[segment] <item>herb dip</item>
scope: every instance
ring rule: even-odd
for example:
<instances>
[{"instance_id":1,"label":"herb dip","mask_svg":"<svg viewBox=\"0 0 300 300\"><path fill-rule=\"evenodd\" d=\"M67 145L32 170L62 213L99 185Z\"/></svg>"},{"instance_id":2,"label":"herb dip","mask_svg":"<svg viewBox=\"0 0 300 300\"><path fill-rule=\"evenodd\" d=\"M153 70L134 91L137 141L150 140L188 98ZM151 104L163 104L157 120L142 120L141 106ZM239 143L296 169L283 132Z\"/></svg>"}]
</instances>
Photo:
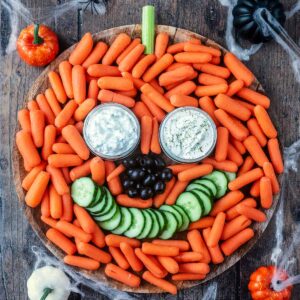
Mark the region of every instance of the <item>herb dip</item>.
<instances>
[{"instance_id":1,"label":"herb dip","mask_svg":"<svg viewBox=\"0 0 300 300\"><path fill-rule=\"evenodd\" d=\"M140 136L140 128L138 120L130 110L124 106L119 104L104 104L98 106L90 112L84 123L84 137L87 144L94 153L104 158L115 159L123 158L131 153L135 149L139 142Z\"/></svg>"},{"instance_id":2,"label":"herb dip","mask_svg":"<svg viewBox=\"0 0 300 300\"><path fill-rule=\"evenodd\" d=\"M197 108L189 107L184 107L175 110L167 115L160 128L160 139L161 145L165 153L172 159L181 162L193 162L198 161L209 155L215 146L216 140L216 126L210 117L203 111Z\"/></svg>"}]
</instances>

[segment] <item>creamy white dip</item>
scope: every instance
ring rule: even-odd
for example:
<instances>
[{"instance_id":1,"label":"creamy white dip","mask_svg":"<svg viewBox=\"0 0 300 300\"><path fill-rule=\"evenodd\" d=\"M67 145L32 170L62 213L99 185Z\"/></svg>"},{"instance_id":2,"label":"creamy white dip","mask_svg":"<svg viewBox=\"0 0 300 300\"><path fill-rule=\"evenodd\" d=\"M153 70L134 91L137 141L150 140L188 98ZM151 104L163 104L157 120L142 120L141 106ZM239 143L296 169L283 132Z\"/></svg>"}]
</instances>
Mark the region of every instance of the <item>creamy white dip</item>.
<instances>
[{"instance_id":1,"label":"creamy white dip","mask_svg":"<svg viewBox=\"0 0 300 300\"><path fill-rule=\"evenodd\" d=\"M190 107L184 107L176 110L169 114L163 122L160 129L160 138L163 148L168 156L176 160L185 161L201 159L208 155L211 152L215 145L216 139L216 129L214 123L209 117L209 116L199 109Z\"/></svg>"},{"instance_id":2,"label":"creamy white dip","mask_svg":"<svg viewBox=\"0 0 300 300\"><path fill-rule=\"evenodd\" d=\"M85 120L84 129L84 137L88 145L95 154L108 158L115 158L122 157L135 148L139 141L139 137L140 133L139 124L133 113L123 106L118 104L105 104L99 106L92 111Z\"/></svg>"}]
</instances>

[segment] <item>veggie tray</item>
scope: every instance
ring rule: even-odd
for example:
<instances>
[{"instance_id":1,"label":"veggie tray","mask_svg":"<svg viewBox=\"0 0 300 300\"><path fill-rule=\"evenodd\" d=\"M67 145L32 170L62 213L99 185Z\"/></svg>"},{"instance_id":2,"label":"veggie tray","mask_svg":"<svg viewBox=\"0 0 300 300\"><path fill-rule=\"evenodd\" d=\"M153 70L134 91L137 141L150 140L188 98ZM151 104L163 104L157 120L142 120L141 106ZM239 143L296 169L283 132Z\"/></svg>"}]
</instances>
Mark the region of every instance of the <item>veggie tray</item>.
<instances>
[{"instance_id":1,"label":"veggie tray","mask_svg":"<svg viewBox=\"0 0 300 300\"><path fill-rule=\"evenodd\" d=\"M133 248L140 243L133 239L132 245L129 239L121 248L130 263L131 268L123 266L128 272L132 272L134 277L126 281L126 273L121 281L126 282L126 284L113 280L110 277L119 279L114 277L114 273L122 269L115 269L110 266L110 270L107 269L106 272L104 270L106 266L100 258L101 266L97 265L97 260L92 260L86 264L93 270L88 270L75 268L77 272L79 270L82 275L94 281L102 283L113 288L115 288L123 291L138 292L138 293L155 293L164 291L159 287L162 287L164 290L175 294L176 288L178 289L191 287L203 282L207 281L221 274L241 259L242 256L246 254L256 242L265 230L275 210L279 197L278 197L279 186L277 181L280 179L280 175L276 176L271 163L264 164L264 155L257 155L257 148L259 152L261 148L258 143L251 139L247 146L247 142L245 143L248 151L252 155L242 158L242 161L240 161L241 153L246 153L245 146L238 140L230 139L231 142L233 144L230 155L226 153L224 158L218 161L215 159L207 158L202 165L204 169L196 167L193 172L185 172L184 165L180 166L178 162L173 161L162 152L160 157L162 157L168 166L175 165L172 170L174 175L166 174L164 176L164 180L166 182L160 183L163 188L157 187L157 191L159 191L162 196L165 189L168 189L168 186L172 180L175 182L175 177L178 177L180 183L180 176L183 182L187 182L182 189L182 186L179 187L180 193L178 194L175 193L176 198L165 203L171 206L166 205L165 212L161 213L168 221L154 222L153 218L157 221L159 217L157 214L155 218L155 211L166 199L163 199L162 203L159 204L156 202L154 210L147 208L146 218L144 214L142 218L144 222L150 219L151 226L147 229L147 233L143 235L142 232L139 232L139 237L149 237L151 232L153 233L152 238L184 240L181 250L180 243L174 248L171 243L165 246L158 241L156 245L147 239L145 243L142 238L143 247L135 252L136 255L133 261L130 261L130 257L133 257L132 253L129 252L132 251L131 245ZM81 216L83 219L86 217L85 215L88 210L92 216L100 216L98 219L101 228L112 230L104 230L104 233L106 236L114 232L118 233L118 228L115 228L112 223L115 220L112 217L117 215L119 218L121 213L112 213L108 210L109 214L104 214L105 216L109 215L109 220L107 218L101 219L101 215L103 217L103 206L99 210L96 208L99 204L100 197L102 200L105 199L104 205L113 205L115 210L119 210L119 206L131 206L132 197L136 191L131 191L132 195L130 197L124 194L120 197L115 195L114 198L111 197L111 186L109 185L110 193L108 189L91 183L93 181L86 177L90 171L91 166L88 172L82 170L79 172L87 173L81 179L77 177L76 172L73 173L73 179L76 179L72 185L71 192L73 201L77 203L76 210L74 206L74 211L78 220L75 225L81 226L84 230L80 229L83 234L82 239L78 239L78 236L75 235L75 240L67 250L63 251L49 240L54 241L57 240L56 231L64 233L64 239L67 235L72 239L72 232L70 237L70 231L72 231L72 228L66 228L65 224L57 224L62 221L57 222L61 216L57 216L55 221L52 218L44 218L44 222L41 220L41 209L49 210L49 199L48 204L42 203L42 208L31 208L46 200L39 199L38 203L31 203L31 201L36 202L35 197L31 197L32 199L26 194L23 188L25 175L28 173L25 171L23 160L18 149L22 152L19 139L21 138L17 136L16 143L18 146L13 147L13 170L14 170L14 180L15 180L16 190L21 204L22 204L26 216L38 236L39 236L48 249L62 262L65 257L65 262L70 264L79 266L81 264L76 259L74 261L71 255L66 259L66 253L76 255L75 250L70 250L76 241L77 248L79 248L78 243L81 243L82 248L81 254L88 253L87 250L84 250L84 245L86 243L80 242L87 238L87 242L91 239L88 238L89 234L88 224L92 227L93 225L90 221L85 224L86 226L82 226L81 222ZM160 33L167 33L170 40L169 44L181 43L181 45L184 45L183 42L187 43L188 40L192 46L194 42L191 41L200 40L202 45L208 46L220 50L223 57L228 51L214 42L198 34L192 32L169 26L156 25L156 34ZM69 56L75 48L76 44L65 51L53 62L42 73L36 80L28 93L27 100L24 102L24 107L33 104L29 101L36 98L38 94L43 93L49 88L48 73L53 70L58 72L58 67L60 63L69 59ZM94 42L102 41L110 45L120 33L127 33L133 39L141 37L141 25L129 25L114 28L100 32L93 35ZM205 76L211 72L203 70L200 63L198 69L207 74L199 81L204 86L209 87L212 84L213 88L217 87L221 90L215 93L210 91L208 96L215 96L218 95L218 98L222 93L226 94L226 91L222 91L223 88L221 82L224 82L224 74L217 76ZM173 284L171 286L167 286L152 274L155 270L151 269L153 267L153 260L150 262L150 266L147 266L147 261L144 261L146 255L150 257L152 253L154 256L151 257L156 261L154 262L154 268L157 267L160 271L166 272L165 268L168 269L169 273L172 273L172 266L179 264L179 273L175 271L173 273L178 273L177 275L173 275L174 280L171 280L172 274L169 274L168 277L164 278ZM241 81L236 80L236 84L230 85L230 88L239 90L239 98L240 103L243 103L247 109L245 110L250 111L252 116L254 105L258 95L258 101L260 104L261 98L259 97L260 94L256 94L249 97L240 91L242 87L237 87ZM225 171L228 171L232 169L232 165L239 166L239 172L247 173L247 180L252 177L255 179L250 180L248 183L251 183L256 180L256 186L252 186L250 197L249 190L243 188L244 183L234 181L236 170L225 174ZM247 125L252 135L252 139L258 140L264 144L265 147L267 142L265 133L263 133L257 123L252 126L249 125L249 120ZM55 186L55 172L59 167L55 164L60 162L52 162L53 164L47 167L47 172L50 173L53 185L49 188L49 194L52 188L52 197L56 196L61 200L61 196L63 192L58 193L53 186ZM147 118L142 118L141 126L142 137L141 137L142 153L147 153L150 146L146 144L147 136L145 138L144 133L145 127L147 127ZM212 245L208 248L203 244L208 254L209 260L205 261L203 256L204 254L200 248L200 255L202 258L195 258L197 255L197 247L201 247L201 240L204 243L200 234L200 240L199 239L199 232L204 233L205 243ZM259 201L259 190L263 188L264 195L261 195L261 201L264 207L268 209L263 210L265 214L254 209L256 207L256 201L248 198L255 195L256 198ZM278 149L279 149L277 139L274 138L269 140L274 144L268 145L271 152L276 154L271 154L271 160L274 166L274 155L278 158ZM248 88L263 94L263 89L255 77L253 76ZM147 271L143 275L143 281L139 283L139 279L135 278L138 275L142 276L141 272L134 272L132 269L140 270L139 265L142 261L146 268L152 270L152 273ZM224 127L218 127L218 136L220 140L221 135L226 140L226 130L228 139L227 125L221 122ZM237 221L231 224L231 228L227 228L227 238L220 236L224 227L224 222L226 227L233 219ZM145 205L146 208L148 201L153 201L147 195L138 200L139 205ZM127 231L125 232L129 238L138 236L135 234L136 228L131 228L129 230L127 225ZM189 249L189 253L178 255L178 246L182 252L185 247L190 247L186 241L187 239L192 249ZM225 111L229 109L228 107L222 107L222 98L219 104L223 109L220 109L225 114L219 118L227 119L228 116L231 118ZM123 163L121 167L114 169L124 173L124 169L128 161L116 160ZM123 264L116 258L119 255L110 251L113 257L112 261L114 265L116 260L119 266ZM239 242L233 242L234 245L229 245L231 243L230 239L234 236L234 238L242 232L242 236L239 237ZM219 155L224 156L224 150L221 144L218 146L219 141L217 141L217 146ZM226 159L226 156L230 156L228 164L225 163L225 170L221 163L218 162ZM275 162L276 166L273 167L276 168L277 174L282 172L280 163L278 164ZM209 109L205 109L206 106L205 102L208 97L204 101L200 107L209 114ZM198 94L196 93L197 99L200 97L205 98L205 93L202 95L202 92L200 88ZM277 191L273 192L274 195L272 203L272 192L270 196L270 185L274 191L274 185ZM40 178L41 181L36 184L39 189L44 179L47 182L47 178ZM64 137L66 140L68 135L72 135L72 130L67 132L66 130ZM232 180L231 191L227 190L227 184ZM142 213L131 211L135 218L139 219L137 215ZM24 132L24 124L18 115L22 130ZM180 280L181 273L188 274L187 277ZM113 240L109 246L116 245L120 242ZM263 118L266 117L264 113L258 112L258 118L260 118L259 115ZM97 245L97 242L93 242L103 250L108 253L107 247L104 248ZM214 263L211 263L208 268L207 262L211 260L210 256L212 257ZM262 96L262 105L264 105L267 97ZM196 99L191 97L184 98L185 101L193 101L191 99ZM129 217L127 208L123 211L123 214ZM56 229L51 229L56 232L49 233L49 227L55 227ZM196 230L185 231L189 225L189 229L195 228ZM107 97L116 97L118 95L118 92L112 96L109 95ZM147 93L147 90L141 88L154 101L156 100L152 98ZM90 253L85 255L93 258L93 254ZM185 280L190 277L198 280ZM229 77L234 79L232 75L228 76L225 74L225 78ZM103 99L101 102L105 102L105 95L102 95ZM217 207L214 204L224 202ZM238 68L241 68L242 71L244 67L241 67L238 62ZM246 121L250 118L250 115L243 120ZM257 180L261 178L264 178L266 182L261 182L264 180ZM240 140L244 141L248 134ZM251 224L252 229L246 228ZM223 128L225 132L221 132L220 128ZM256 164L264 168L260 168L254 165ZM156 233L154 233L156 226L158 228ZM161 251L160 255L156 253L156 251ZM136 115L140 114L133 109ZM239 202L242 202L238 208L237 205ZM245 235L249 236L242 241ZM270 128L264 128L264 130L268 131ZM236 112L239 117L241 112ZM51 212L51 217L53 217L54 212ZM214 234L211 235L210 231L214 231ZM38 177L36 173L34 181ZM36 123L37 127L39 127L39 122ZM194 44L197 49L197 42ZM104 87L100 86L103 92ZM155 199L156 196L150 193ZM234 121L236 126L238 121ZM62 142L65 143L64 139L61 139ZM184 196L179 194L184 192ZM84 200L82 200L82 195L84 195ZM120 254L120 250L118 248L117 251ZM135 150L136 155L139 151ZM198 100L195 106L198 106ZM152 150L155 149L155 143ZM221 198L221 201L215 198ZM155 254L158 260L155 260ZM86 262L83 262L82 265L85 265ZM200 268L200 271L197 271L197 268ZM160 278L165 276L161 274ZM234 74L237 78L239 75ZM229 129L230 134L232 134L231 130ZM31 187L28 186L29 192ZM213 81L217 79L217 83ZM171 88L169 83L169 91ZM256 130L258 126L260 130ZM149 148L145 150L143 147ZM196 179L194 175L198 175ZM124 178L122 182L124 186ZM175 233L175 231L183 231ZM141 115L138 116L141 120ZM50 149L50 154L53 151ZM201 178L206 175L206 178ZM32 180L30 185L33 185ZM199 200L198 195L202 200ZM176 208L172 207L175 204ZM126 249L129 244L129 249ZM115 101L111 99L110 102ZM111 168L110 173L114 167ZM252 172L248 174L247 171ZM237 175L240 177L241 173ZM93 193L91 197L89 194ZM222 248L223 254L220 249ZM197 77L200 72L197 73ZM166 78L167 82L169 78ZM168 110L165 111L165 115ZM71 126L73 129L75 126ZM20 128L17 128L17 132ZM31 153L32 157L34 153ZM162 176L160 173L158 176ZM107 202L113 202L113 204ZM230 205L228 202L232 202ZM69 220L72 223L73 220ZM48 225L44 223L46 221ZM175 229L172 229L172 225ZM167 255L167 258L163 256ZM105 272L109 277L105 275ZM273 132L270 133L271 136ZM102 82L105 85L105 82ZM40 170L43 170L43 167ZM74 93L75 93L75 86Z\"/></svg>"}]
</instances>

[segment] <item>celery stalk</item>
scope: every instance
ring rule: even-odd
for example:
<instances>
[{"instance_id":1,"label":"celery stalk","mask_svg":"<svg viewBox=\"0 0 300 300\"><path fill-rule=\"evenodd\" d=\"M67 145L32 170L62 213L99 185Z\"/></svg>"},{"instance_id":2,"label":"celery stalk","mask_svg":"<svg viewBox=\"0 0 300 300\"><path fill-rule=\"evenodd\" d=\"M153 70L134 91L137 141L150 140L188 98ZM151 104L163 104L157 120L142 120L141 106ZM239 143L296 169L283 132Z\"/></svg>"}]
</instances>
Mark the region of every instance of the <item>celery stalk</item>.
<instances>
[{"instance_id":1,"label":"celery stalk","mask_svg":"<svg viewBox=\"0 0 300 300\"><path fill-rule=\"evenodd\" d=\"M145 49L144 53L146 54L150 54L154 53L154 47L155 27L155 10L154 6L148 5L143 7L142 12L142 42L145 47Z\"/></svg>"}]
</instances>

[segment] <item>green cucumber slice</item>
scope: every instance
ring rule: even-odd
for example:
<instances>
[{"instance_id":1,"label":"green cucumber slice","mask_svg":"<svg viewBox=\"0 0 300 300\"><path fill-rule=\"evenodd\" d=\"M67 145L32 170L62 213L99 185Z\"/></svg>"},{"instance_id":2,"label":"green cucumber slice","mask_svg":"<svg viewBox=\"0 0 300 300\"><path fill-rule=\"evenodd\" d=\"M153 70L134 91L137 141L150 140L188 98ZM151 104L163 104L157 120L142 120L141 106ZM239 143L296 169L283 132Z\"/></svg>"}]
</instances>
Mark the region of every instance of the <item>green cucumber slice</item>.
<instances>
[{"instance_id":1,"label":"green cucumber slice","mask_svg":"<svg viewBox=\"0 0 300 300\"><path fill-rule=\"evenodd\" d=\"M152 211L154 210L148 209L145 210L151 215L153 221L151 230L147 236L147 238L154 238L159 234L160 230L160 224L159 226L158 216Z\"/></svg>"},{"instance_id":2,"label":"green cucumber slice","mask_svg":"<svg viewBox=\"0 0 300 300\"><path fill-rule=\"evenodd\" d=\"M208 179L200 178L202 179L198 179L192 182L195 183L200 184L206 186L211 192L214 197L216 197L217 193L217 188L213 181Z\"/></svg>"},{"instance_id":3,"label":"green cucumber slice","mask_svg":"<svg viewBox=\"0 0 300 300\"><path fill-rule=\"evenodd\" d=\"M153 213L155 213L157 217L159 226L160 228L159 233L160 233L164 230L166 223L165 217L161 211L157 210L151 209Z\"/></svg>"},{"instance_id":4,"label":"green cucumber slice","mask_svg":"<svg viewBox=\"0 0 300 300\"><path fill-rule=\"evenodd\" d=\"M190 222L189 218L186 212L179 206L175 204L172 207L178 211L181 215L183 220L182 226L179 229L180 232L183 231L187 230L189 226Z\"/></svg>"},{"instance_id":5,"label":"green cucumber slice","mask_svg":"<svg viewBox=\"0 0 300 300\"><path fill-rule=\"evenodd\" d=\"M169 239L173 236L176 231L178 226L177 221L174 214L170 212L161 210L163 211L161 211L165 217L166 223L164 228L160 234L159 238L162 239Z\"/></svg>"},{"instance_id":6,"label":"green cucumber slice","mask_svg":"<svg viewBox=\"0 0 300 300\"><path fill-rule=\"evenodd\" d=\"M121 209L117 206L116 212L115 213L111 218L107 220L102 222L98 222L99 225L102 229L107 230L113 230L118 227L121 221L121 217L122 217L120 210Z\"/></svg>"},{"instance_id":7,"label":"green cucumber slice","mask_svg":"<svg viewBox=\"0 0 300 300\"><path fill-rule=\"evenodd\" d=\"M147 237L151 230L153 222L153 220L151 216L148 211L144 210L142 210L142 212L145 218L145 225L142 232L135 238L139 239L143 239Z\"/></svg>"},{"instance_id":8,"label":"green cucumber slice","mask_svg":"<svg viewBox=\"0 0 300 300\"><path fill-rule=\"evenodd\" d=\"M181 215L177 210L173 208L173 206L166 205L162 205L159 209L160 210L167 211L173 213L176 219L178 224L176 225L178 226L177 229L178 230L182 227L183 221L183 219Z\"/></svg>"},{"instance_id":9,"label":"green cucumber slice","mask_svg":"<svg viewBox=\"0 0 300 300\"><path fill-rule=\"evenodd\" d=\"M199 201L201 201L203 205L204 209L203 216L208 215L212 208L213 203L210 197L205 193L201 191L197 190L192 190L194 191L190 191L198 197Z\"/></svg>"},{"instance_id":10,"label":"green cucumber slice","mask_svg":"<svg viewBox=\"0 0 300 300\"><path fill-rule=\"evenodd\" d=\"M114 215L117 210L118 206L114 201L113 204L113 205L109 211L105 214L94 216L93 216L95 220L99 221L100 222L101 222L111 219Z\"/></svg>"},{"instance_id":11,"label":"green cucumber slice","mask_svg":"<svg viewBox=\"0 0 300 300\"><path fill-rule=\"evenodd\" d=\"M111 232L114 234L120 235L124 233L130 226L132 222L132 216L128 208L124 207L120 207L121 217L121 221L117 228L116 228Z\"/></svg>"},{"instance_id":12,"label":"green cucumber slice","mask_svg":"<svg viewBox=\"0 0 300 300\"><path fill-rule=\"evenodd\" d=\"M199 183L192 183L187 186L186 191L199 190L205 192L208 196L213 197L213 194L211 190L206 186Z\"/></svg>"},{"instance_id":13,"label":"green cucumber slice","mask_svg":"<svg viewBox=\"0 0 300 300\"><path fill-rule=\"evenodd\" d=\"M220 198L220 197L224 196L227 190L227 186L228 182L227 178L223 172L219 171L213 171L212 173L203 177L204 178L209 179L216 185L217 189L217 193L216 198Z\"/></svg>"},{"instance_id":14,"label":"green cucumber slice","mask_svg":"<svg viewBox=\"0 0 300 300\"><path fill-rule=\"evenodd\" d=\"M105 197L103 200L105 199L105 201L104 205L101 201L97 207L99 209L100 206L100 210L97 210L93 212L90 209L91 215L96 216L102 216L108 213L112 208L115 203L115 201L111 194L110 194L109 190L105 188Z\"/></svg>"},{"instance_id":15,"label":"green cucumber slice","mask_svg":"<svg viewBox=\"0 0 300 300\"><path fill-rule=\"evenodd\" d=\"M140 209L134 208L129 208L130 211L132 215L132 222L130 226L127 231L124 232L124 235L130 238L134 238L138 236L143 231L145 224L145 218L143 214Z\"/></svg>"},{"instance_id":16,"label":"green cucumber slice","mask_svg":"<svg viewBox=\"0 0 300 300\"><path fill-rule=\"evenodd\" d=\"M223 171L223 172L227 178L228 182L232 181L237 178L235 177L237 176L236 173L232 172Z\"/></svg>"},{"instance_id":17,"label":"green cucumber slice","mask_svg":"<svg viewBox=\"0 0 300 300\"><path fill-rule=\"evenodd\" d=\"M203 210L201 202L198 199L192 192L183 192L178 198L176 202L176 205L180 206L186 212L188 216L190 221L193 222L199 220L203 214Z\"/></svg>"},{"instance_id":18,"label":"green cucumber slice","mask_svg":"<svg viewBox=\"0 0 300 300\"><path fill-rule=\"evenodd\" d=\"M74 202L78 204L79 206L84 207L88 207L93 201L97 193L98 192L97 187L91 178L87 177L82 177L74 181L71 187L71 196Z\"/></svg>"}]
</instances>

